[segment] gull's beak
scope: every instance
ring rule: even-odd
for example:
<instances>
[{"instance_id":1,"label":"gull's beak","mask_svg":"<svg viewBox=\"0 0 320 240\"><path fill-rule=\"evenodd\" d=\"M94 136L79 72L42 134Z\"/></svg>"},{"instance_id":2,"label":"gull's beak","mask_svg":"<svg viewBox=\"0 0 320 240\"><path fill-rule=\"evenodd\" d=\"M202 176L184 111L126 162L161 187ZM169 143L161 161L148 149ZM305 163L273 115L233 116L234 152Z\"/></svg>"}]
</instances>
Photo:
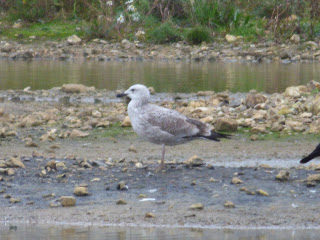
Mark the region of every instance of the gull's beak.
<instances>
[{"instance_id":1,"label":"gull's beak","mask_svg":"<svg viewBox=\"0 0 320 240\"><path fill-rule=\"evenodd\" d=\"M116 97L121 98L122 97L126 97L128 95L125 93L119 93L121 94L117 94Z\"/></svg>"}]
</instances>

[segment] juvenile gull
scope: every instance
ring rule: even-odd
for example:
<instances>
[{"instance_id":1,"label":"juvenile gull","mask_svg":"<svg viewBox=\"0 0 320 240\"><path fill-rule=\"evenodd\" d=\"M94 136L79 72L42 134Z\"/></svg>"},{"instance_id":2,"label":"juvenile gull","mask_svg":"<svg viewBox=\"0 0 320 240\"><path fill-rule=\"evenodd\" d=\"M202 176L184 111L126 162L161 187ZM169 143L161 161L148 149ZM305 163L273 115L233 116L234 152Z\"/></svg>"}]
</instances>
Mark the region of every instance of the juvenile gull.
<instances>
[{"instance_id":1,"label":"juvenile gull","mask_svg":"<svg viewBox=\"0 0 320 240\"><path fill-rule=\"evenodd\" d=\"M210 125L197 120L189 118L176 111L158 106L153 104L149 104L150 94L148 88L143 85L137 84L132 86L122 94L118 94L117 97L121 97L128 96L131 100L128 106L128 114L130 118L133 129L139 136L153 143L162 145L161 169L165 168L164 167L165 145L171 146L187 142L197 138L204 138L215 141L219 141L219 138L227 138L229 135L218 133L212 131Z\"/></svg>"},{"instance_id":2,"label":"juvenile gull","mask_svg":"<svg viewBox=\"0 0 320 240\"><path fill-rule=\"evenodd\" d=\"M301 160L300 163L304 163L303 164L308 162L315 158L320 156L320 143L312 153L311 153L306 157Z\"/></svg>"}]
</instances>

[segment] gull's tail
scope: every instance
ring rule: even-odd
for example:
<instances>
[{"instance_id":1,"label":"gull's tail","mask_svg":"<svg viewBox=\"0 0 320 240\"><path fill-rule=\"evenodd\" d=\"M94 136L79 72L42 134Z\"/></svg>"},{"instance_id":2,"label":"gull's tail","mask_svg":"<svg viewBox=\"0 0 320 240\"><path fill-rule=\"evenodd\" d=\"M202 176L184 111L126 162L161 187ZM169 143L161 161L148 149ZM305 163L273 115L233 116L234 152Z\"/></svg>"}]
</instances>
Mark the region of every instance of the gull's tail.
<instances>
[{"instance_id":1,"label":"gull's tail","mask_svg":"<svg viewBox=\"0 0 320 240\"><path fill-rule=\"evenodd\" d=\"M306 157L301 160L300 163L304 164L305 163L306 163L319 156L320 156L320 143L313 152Z\"/></svg>"},{"instance_id":2,"label":"gull's tail","mask_svg":"<svg viewBox=\"0 0 320 240\"><path fill-rule=\"evenodd\" d=\"M230 139L231 135L227 134L218 133L213 131L211 131L211 135L209 136L200 136L202 137L210 140L217 141L219 142L221 138L223 138Z\"/></svg>"}]
</instances>

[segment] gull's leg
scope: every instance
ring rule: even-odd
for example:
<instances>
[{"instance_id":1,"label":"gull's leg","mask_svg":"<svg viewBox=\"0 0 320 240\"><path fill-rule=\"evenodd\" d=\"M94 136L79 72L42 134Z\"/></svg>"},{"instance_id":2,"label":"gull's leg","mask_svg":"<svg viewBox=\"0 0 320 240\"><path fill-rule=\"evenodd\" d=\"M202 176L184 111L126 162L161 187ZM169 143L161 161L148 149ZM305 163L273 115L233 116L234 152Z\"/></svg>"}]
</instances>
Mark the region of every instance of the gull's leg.
<instances>
[{"instance_id":1,"label":"gull's leg","mask_svg":"<svg viewBox=\"0 0 320 240\"><path fill-rule=\"evenodd\" d=\"M162 154L161 165L160 167L163 171L165 168L164 163L165 149L165 144L163 144L162 147Z\"/></svg>"}]
</instances>

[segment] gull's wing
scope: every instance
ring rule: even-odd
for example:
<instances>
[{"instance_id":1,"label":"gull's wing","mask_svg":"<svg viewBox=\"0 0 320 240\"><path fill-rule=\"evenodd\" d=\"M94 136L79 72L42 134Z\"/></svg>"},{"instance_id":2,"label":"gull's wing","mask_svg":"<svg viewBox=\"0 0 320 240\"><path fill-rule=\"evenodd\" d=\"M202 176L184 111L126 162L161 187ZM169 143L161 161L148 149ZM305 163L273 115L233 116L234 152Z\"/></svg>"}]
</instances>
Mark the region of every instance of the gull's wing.
<instances>
[{"instance_id":1,"label":"gull's wing","mask_svg":"<svg viewBox=\"0 0 320 240\"><path fill-rule=\"evenodd\" d=\"M186 137L190 137L198 135L210 135L210 127L206 124L200 121L193 119L188 118L185 116L174 110L169 109L150 104L149 103L146 107L145 111L143 111L142 116L148 123L154 127L158 127L161 130L170 134L174 136Z\"/></svg>"}]
</instances>

